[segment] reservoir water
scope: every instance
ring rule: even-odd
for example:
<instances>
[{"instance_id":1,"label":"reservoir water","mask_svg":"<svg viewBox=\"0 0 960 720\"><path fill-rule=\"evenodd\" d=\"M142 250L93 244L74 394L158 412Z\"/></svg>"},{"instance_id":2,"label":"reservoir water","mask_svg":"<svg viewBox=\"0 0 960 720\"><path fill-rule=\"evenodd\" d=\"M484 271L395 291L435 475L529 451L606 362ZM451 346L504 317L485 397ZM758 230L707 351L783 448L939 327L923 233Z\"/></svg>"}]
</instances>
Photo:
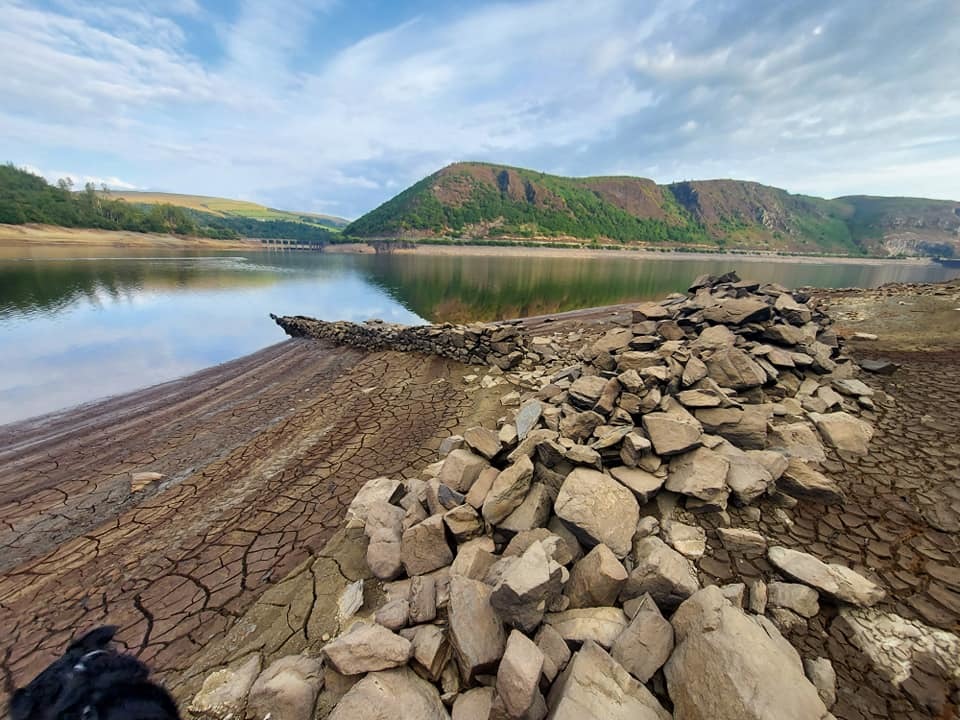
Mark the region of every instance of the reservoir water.
<instances>
[{"instance_id":1,"label":"reservoir water","mask_svg":"<svg viewBox=\"0 0 960 720\"><path fill-rule=\"evenodd\" d=\"M360 321L371 318L404 323L499 319L654 298L685 289L696 275L735 269L745 278L777 282L786 286L872 287L889 282L940 281L960 274L960 270L930 264L809 262L758 262L730 256L720 258L566 257L378 255L344 255L301 252L227 252L195 254L104 248L0 248L0 425L173 379L254 351L286 338L267 315L300 314L326 319Z\"/></svg>"}]
</instances>

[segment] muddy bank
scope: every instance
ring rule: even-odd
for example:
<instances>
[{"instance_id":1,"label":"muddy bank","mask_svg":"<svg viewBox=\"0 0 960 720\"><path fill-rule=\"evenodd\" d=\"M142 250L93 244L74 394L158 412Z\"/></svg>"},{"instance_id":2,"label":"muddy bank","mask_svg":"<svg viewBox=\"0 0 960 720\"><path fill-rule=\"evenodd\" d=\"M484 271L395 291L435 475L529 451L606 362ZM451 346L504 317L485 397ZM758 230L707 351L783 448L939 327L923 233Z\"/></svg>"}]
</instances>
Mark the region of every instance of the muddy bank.
<instances>
[{"instance_id":1,"label":"muddy bank","mask_svg":"<svg viewBox=\"0 0 960 720\"><path fill-rule=\"evenodd\" d=\"M24 225L14 225L0 224L0 247L49 246L107 247L116 248L152 248L178 250L210 250L229 249L252 250L263 249L262 242L251 240L223 240L195 237L185 237L163 234L76 228L32 224Z\"/></svg>"}]
</instances>

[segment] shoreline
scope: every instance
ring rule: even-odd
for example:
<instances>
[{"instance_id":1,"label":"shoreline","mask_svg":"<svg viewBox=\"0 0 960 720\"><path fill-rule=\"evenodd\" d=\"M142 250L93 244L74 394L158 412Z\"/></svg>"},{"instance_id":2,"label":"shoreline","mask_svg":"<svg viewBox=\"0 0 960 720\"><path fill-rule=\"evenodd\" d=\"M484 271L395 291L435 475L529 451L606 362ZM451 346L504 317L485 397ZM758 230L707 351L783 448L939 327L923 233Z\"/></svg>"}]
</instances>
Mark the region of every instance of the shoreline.
<instances>
[{"instance_id":1,"label":"shoreline","mask_svg":"<svg viewBox=\"0 0 960 720\"><path fill-rule=\"evenodd\" d=\"M230 249L253 250L262 249L262 243L254 240L221 240L212 238L184 237L166 234L144 233L121 230L111 231L88 228L71 228L36 224L14 225L0 224L0 248L87 247L145 249L151 248L180 250L203 249L211 250Z\"/></svg>"},{"instance_id":2,"label":"shoreline","mask_svg":"<svg viewBox=\"0 0 960 720\"><path fill-rule=\"evenodd\" d=\"M459 245L439 245L425 244L412 248L398 249L389 254L400 255L446 256L497 256L567 258L618 258L649 259L675 259L812 264L854 264L876 266L891 264L915 265L930 265L934 262L929 258L891 258L807 255L786 256L754 252L748 253L725 252L719 253L615 249L565 248L513 246ZM373 247L365 243L352 243L326 246L323 253L331 254L373 254Z\"/></svg>"}]
</instances>

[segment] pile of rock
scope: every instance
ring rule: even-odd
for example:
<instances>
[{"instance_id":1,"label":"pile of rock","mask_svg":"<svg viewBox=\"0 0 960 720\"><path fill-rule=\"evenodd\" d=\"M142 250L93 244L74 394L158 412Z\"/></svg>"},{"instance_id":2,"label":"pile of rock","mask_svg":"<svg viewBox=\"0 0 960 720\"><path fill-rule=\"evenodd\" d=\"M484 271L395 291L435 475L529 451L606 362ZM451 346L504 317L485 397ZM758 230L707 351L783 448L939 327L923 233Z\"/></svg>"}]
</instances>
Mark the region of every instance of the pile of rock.
<instances>
[{"instance_id":1,"label":"pile of rock","mask_svg":"<svg viewBox=\"0 0 960 720\"><path fill-rule=\"evenodd\" d=\"M843 357L827 317L781 287L744 282L732 276L699 278L689 293L635 308L632 327L613 329L581 351L581 361L552 374L496 429L475 427L442 443L440 458L417 479L374 479L359 492L348 511L348 523L365 529L369 569L382 581L387 600L369 621L362 621L323 647L328 685L344 693L331 717L373 717L414 718L588 718L826 718L835 694L829 661L800 657L780 631L819 613L821 600L869 608L885 596L881 588L852 569L776 545L751 528L731 527L728 505L783 508L800 501L842 503L841 489L816 468L826 458L821 440L839 452L865 453L873 431L858 409L871 406L873 390L853 377L855 366ZM705 553L708 517L728 550L766 558L780 576L744 585L706 586L696 561Z\"/></svg>"},{"instance_id":2,"label":"pile of rock","mask_svg":"<svg viewBox=\"0 0 960 720\"><path fill-rule=\"evenodd\" d=\"M291 337L304 337L329 341L370 351L391 350L434 354L468 364L485 364L508 370L517 366L525 359L536 362L541 359L527 350L517 326L507 324L486 324L456 325L449 323L438 325L408 326L375 320L359 323L343 321L329 322L302 316L281 317L271 314L271 318Z\"/></svg>"}]
</instances>

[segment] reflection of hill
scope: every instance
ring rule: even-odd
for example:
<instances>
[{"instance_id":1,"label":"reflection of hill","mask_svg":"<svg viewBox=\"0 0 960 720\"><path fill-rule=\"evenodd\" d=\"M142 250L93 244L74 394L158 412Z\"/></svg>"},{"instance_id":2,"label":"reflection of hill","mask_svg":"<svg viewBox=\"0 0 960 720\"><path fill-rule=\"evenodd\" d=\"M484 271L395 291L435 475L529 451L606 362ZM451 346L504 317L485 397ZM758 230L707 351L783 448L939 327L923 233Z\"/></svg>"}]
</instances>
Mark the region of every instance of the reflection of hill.
<instances>
[{"instance_id":1,"label":"reflection of hill","mask_svg":"<svg viewBox=\"0 0 960 720\"><path fill-rule=\"evenodd\" d=\"M660 296L679 290L685 290L695 270L690 263L675 265L661 262L649 263L620 258L596 259L525 257L466 257L366 256L357 265L369 274L370 280L384 287L413 312L432 321L455 321L488 320L548 313Z\"/></svg>"},{"instance_id":2,"label":"reflection of hill","mask_svg":"<svg viewBox=\"0 0 960 720\"><path fill-rule=\"evenodd\" d=\"M71 260L60 262L11 261L0 264L0 316L13 312L49 311L63 308L81 298L100 299L107 297L119 298L138 292L184 289L197 290L261 286L278 282L283 277L267 269L239 271L231 259L175 260L152 260L139 258L112 260L105 259Z\"/></svg>"}]
</instances>

